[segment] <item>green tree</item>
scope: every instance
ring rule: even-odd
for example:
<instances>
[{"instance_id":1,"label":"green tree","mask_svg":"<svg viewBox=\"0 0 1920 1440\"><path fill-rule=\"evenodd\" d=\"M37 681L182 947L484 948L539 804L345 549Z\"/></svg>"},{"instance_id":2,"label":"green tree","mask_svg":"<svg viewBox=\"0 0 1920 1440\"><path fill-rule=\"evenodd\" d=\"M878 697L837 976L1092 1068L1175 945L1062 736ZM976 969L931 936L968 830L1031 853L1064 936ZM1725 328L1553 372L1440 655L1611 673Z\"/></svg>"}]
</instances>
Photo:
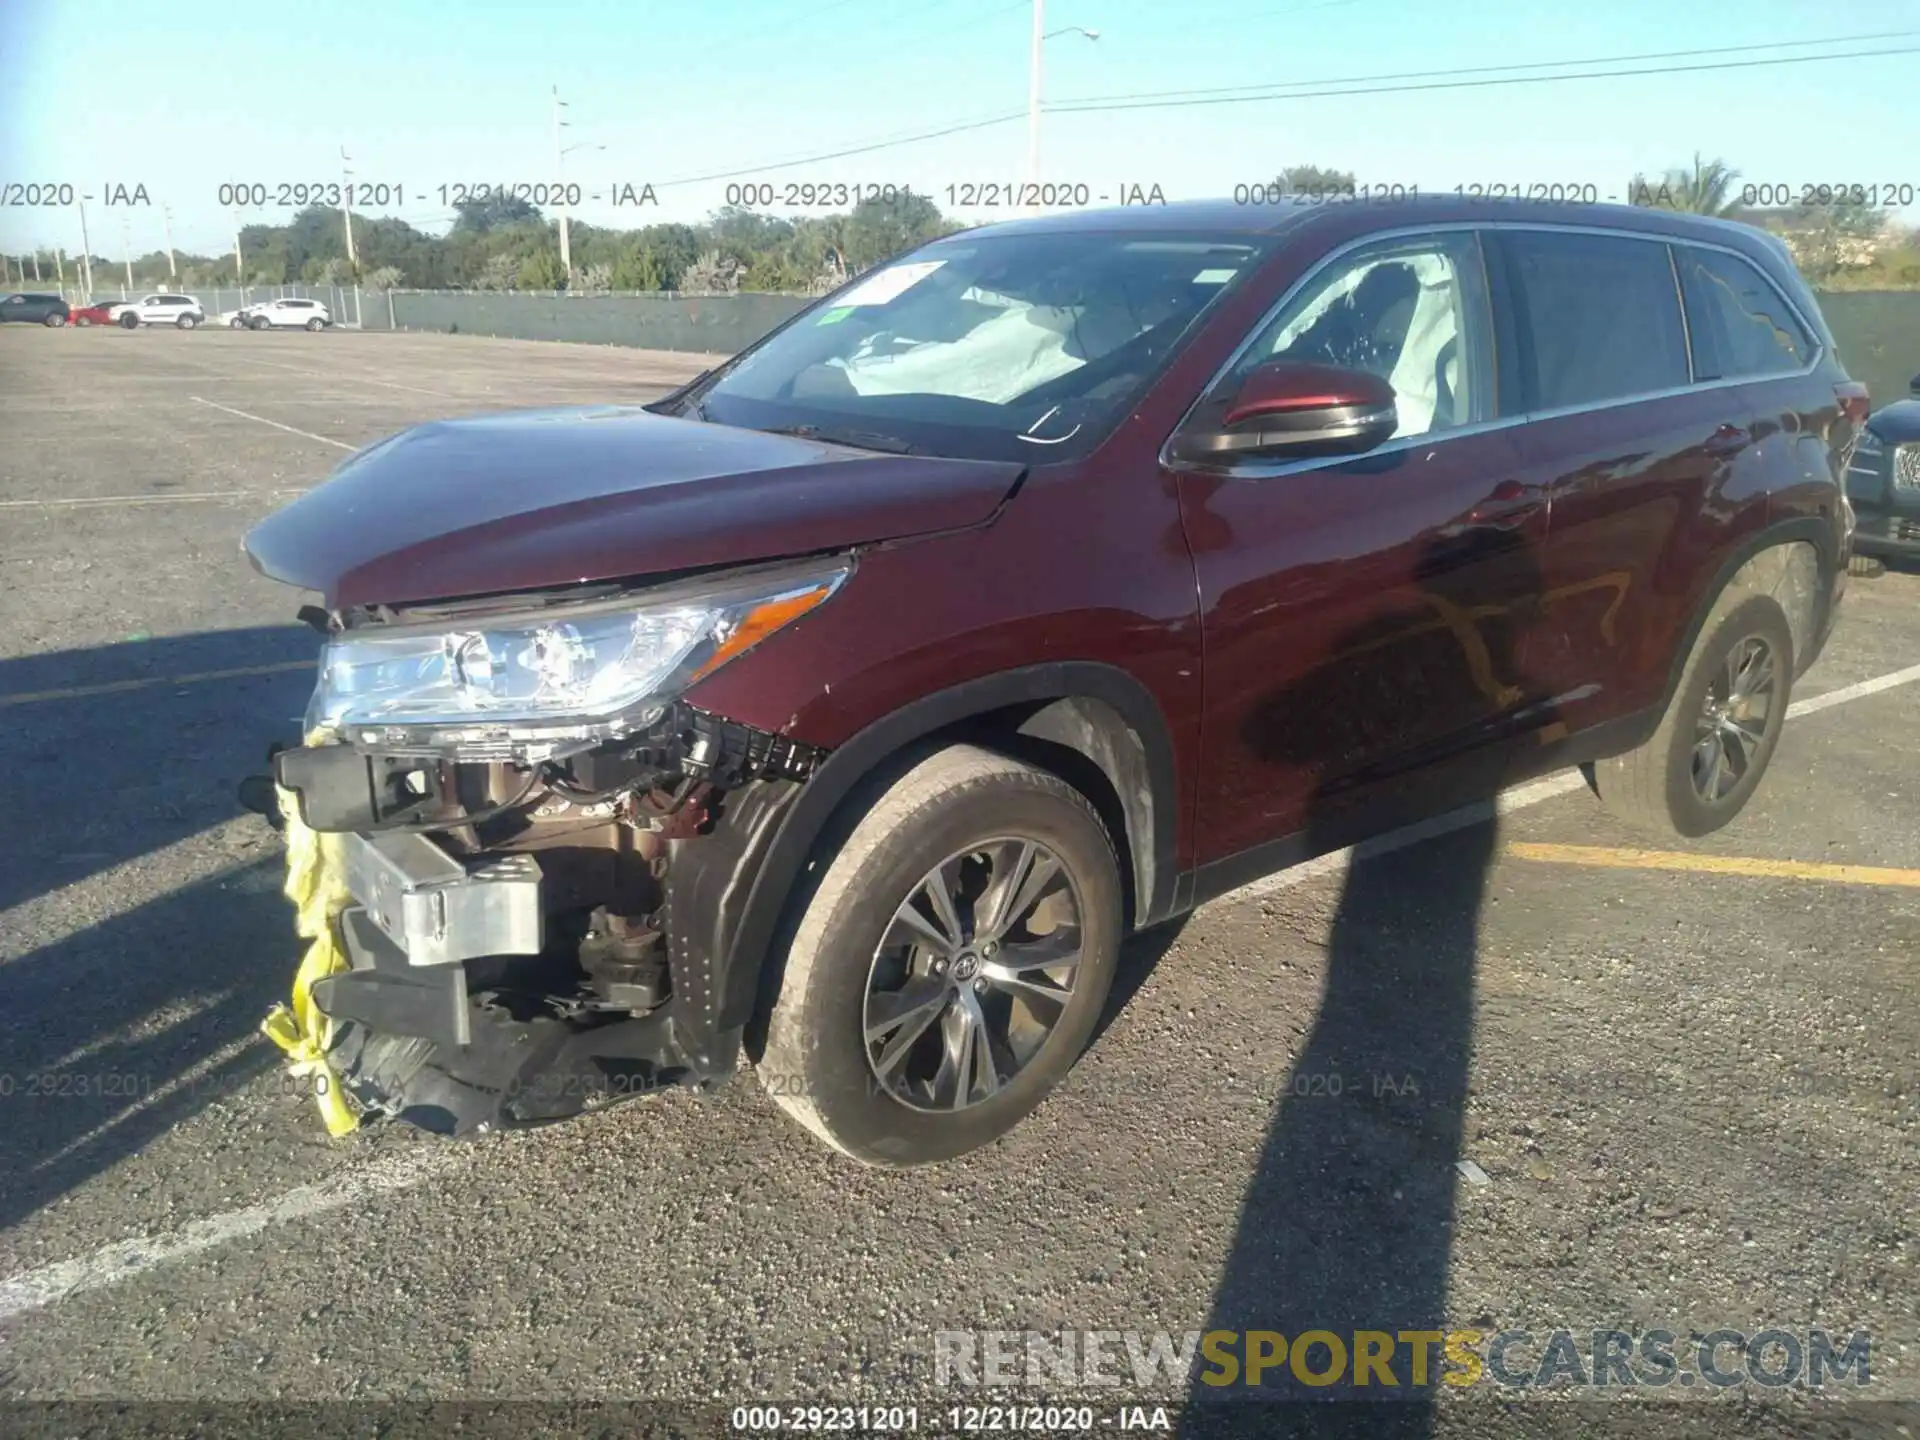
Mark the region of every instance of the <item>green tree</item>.
<instances>
[{"instance_id":1,"label":"green tree","mask_svg":"<svg viewBox=\"0 0 1920 1440\"><path fill-rule=\"evenodd\" d=\"M1283 168L1275 177L1272 186L1280 195L1309 197L1353 192L1357 184L1354 172L1342 171L1310 164L1298 164Z\"/></svg>"},{"instance_id":2,"label":"green tree","mask_svg":"<svg viewBox=\"0 0 1920 1440\"><path fill-rule=\"evenodd\" d=\"M631 246L615 261L611 274L612 289L627 291L660 291L668 288L663 266L659 257L650 246L642 242Z\"/></svg>"},{"instance_id":3,"label":"green tree","mask_svg":"<svg viewBox=\"0 0 1920 1440\"><path fill-rule=\"evenodd\" d=\"M456 202L453 207L457 216L453 226L456 231L481 234L506 226L542 219L541 211L525 199L494 191L481 196Z\"/></svg>"},{"instance_id":4,"label":"green tree","mask_svg":"<svg viewBox=\"0 0 1920 1440\"><path fill-rule=\"evenodd\" d=\"M1691 166L1667 170L1659 180L1651 180L1643 174L1636 174L1631 185L1630 203L1648 208L1721 217L1730 216L1741 207L1733 186L1741 173L1719 158L1709 161L1696 152Z\"/></svg>"},{"instance_id":5,"label":"green tree","mask_svg":"<svg viewBox=\"0 0 1920 1440\"><path fill-rule=\"evenodd\" d=\"M519 288L535 290L558 290L567 277L558 255L554 251L541 249L525 259L519 267L517 281Z\"/></svg>"},{"instance_id":6,"label":"green tree","mask_svg":"<svg viewBox=\"0 0 1920 1440\"><path fill-rule=\"evenodd\" d=\"M897 193L864 198L853 210L847 221L845 253L848 264L855 270L867 269L944 232L945 220L929 196L898 191Z\"/></svg>"}]
</instances>

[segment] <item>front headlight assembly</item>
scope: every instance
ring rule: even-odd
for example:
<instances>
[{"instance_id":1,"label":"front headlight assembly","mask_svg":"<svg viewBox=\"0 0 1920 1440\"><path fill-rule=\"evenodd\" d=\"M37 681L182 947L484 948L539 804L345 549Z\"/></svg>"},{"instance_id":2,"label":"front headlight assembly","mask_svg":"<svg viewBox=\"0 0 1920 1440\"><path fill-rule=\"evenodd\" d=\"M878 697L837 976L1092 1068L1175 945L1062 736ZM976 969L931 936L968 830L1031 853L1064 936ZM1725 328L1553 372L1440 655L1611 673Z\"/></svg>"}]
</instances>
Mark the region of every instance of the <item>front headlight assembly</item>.
<instances>
[{"instance_id":1,"label":"front headlight assembly","mask_svg":"<svg viewBox=\"0 0 1920 1440\"><path fill-rule=\"evenodd\" d=\"M398 755L433 755L461 761L540 761L561 758L647 728L678 693L832 597L851 571L848 561L799 569L789 567L583 604L474 615L473 621L381 626L342 634L326 645L305 728L326 728L359 747Z\"/></svg>"}]
</instances>

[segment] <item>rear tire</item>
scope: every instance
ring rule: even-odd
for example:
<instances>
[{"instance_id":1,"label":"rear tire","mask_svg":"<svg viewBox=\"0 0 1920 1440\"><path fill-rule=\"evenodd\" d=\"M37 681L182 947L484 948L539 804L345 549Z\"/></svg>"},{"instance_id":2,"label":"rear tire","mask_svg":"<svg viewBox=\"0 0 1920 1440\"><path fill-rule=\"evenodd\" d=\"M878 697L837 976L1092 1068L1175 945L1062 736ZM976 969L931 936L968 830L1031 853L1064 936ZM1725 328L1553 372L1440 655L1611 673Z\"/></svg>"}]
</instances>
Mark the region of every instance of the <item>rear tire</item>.
<instances>
[{"instance_id":1,"label":"rear tire","mask_svg":"<svg viewBox=\"0 0 1920 1440\"><path fill-rule=\"evenodd\" d=\"M1592 783L1606 807L1633 827L1655 836L1695 838L1717 831L1735 818L1754 794L1777 747L1790 698L1794 667L1791 631L1783 609L1768 595L1725 596L1702 628L1668 708L1652 737L1636 750L1595 764Z\"/></svg>"},{"instance_id":2,"label":"rear tire","mask_svg":"<svg viewBox=\"0 0 1920 1440\"><path fill-rule=\"evenodd\" d=\"M1077 1059L1090 1039L1111 987L1122 933L1123 891L1113 844L1093 805L1058 776L994 752L963 744L940 751L909 769L876 799L834 854L798 922L756 1070L775 1103L826 1143L869 1166L904 1167L950 1159L993 1142L1034 1110ZM947 921L929 886L939 881L948 897ZM938 944L928 918L953 941ZM997 925L995 901L1007 897Z\"/></svg>"},{"instance_id":3,"label":"rear tire","mask_svg":"<svg viewBox=\"0 0 1920 1440\"><path fill-rule=\"evenodd\" d=\"M182 315L176 320L177 327L184 330L190 330L196 327L199 322L198 317L190 315Z\"/></svg>"},{"instance_id":4,"label":"rear tire","mask_svg":"<svg viewBox=\"0 0 1920 1440\"><path fill-rule=\"evenodd\" d=\"M306 322L305 328L310 332L318 332L324 328L324 322L317 317L315 317Z\"/></svg>"},{"instance_id":5,"label":"rear tire","mask_svg":"<svg viewBox=\"0 0 1920 1440\"><path fill-rule=\"evenodd\" d=\"M43 323L49 328L60 328L66 325L67 317L58 313L48 314Z\"/></svg>"}]
</instances>

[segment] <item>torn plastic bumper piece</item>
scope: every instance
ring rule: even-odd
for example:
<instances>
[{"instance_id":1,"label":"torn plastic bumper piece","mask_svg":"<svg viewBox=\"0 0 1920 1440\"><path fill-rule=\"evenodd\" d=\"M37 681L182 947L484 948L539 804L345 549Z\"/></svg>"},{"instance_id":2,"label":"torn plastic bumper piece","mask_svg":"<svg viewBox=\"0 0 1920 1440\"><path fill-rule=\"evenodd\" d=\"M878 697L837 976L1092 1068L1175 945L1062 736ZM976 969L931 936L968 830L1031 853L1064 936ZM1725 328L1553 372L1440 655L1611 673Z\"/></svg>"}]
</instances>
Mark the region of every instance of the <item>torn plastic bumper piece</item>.
<instances>
[{"instance_id":1,"label":"torn plastic bumper piece","mask_svg":"<svg viewBox=\"0 0 1920 1440\"><path fill-rule=\"evenodd\" d=\"M697 1085L706 1077L688 1064L668 1016L623 1017L588 1027L549 1017L518 1020L496 994L470 995L463 965L415 966L359 906L342 911L338 925L352 967L313 982L312 1002L334 1025L327 1057L343 1089L363 1114L385 1115L438 1134L457 1137L569 1117L600 1104L678 1085Z\"/></svg>"}]
</instances>

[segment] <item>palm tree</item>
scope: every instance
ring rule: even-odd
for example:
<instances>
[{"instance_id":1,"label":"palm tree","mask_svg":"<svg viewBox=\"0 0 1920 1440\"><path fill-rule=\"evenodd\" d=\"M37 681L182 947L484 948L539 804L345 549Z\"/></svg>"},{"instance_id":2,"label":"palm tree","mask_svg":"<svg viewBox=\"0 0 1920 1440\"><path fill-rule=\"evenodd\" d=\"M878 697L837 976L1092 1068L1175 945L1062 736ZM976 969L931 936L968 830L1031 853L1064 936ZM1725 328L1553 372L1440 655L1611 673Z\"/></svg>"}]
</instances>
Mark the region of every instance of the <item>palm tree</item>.
<instances>
[{"instance_id":1,"label":"palm tree","mask_svg":"<svg viewBox=\"0 0 1920 1440\"><path fill-rule=\"evenodd\" d=\"M1740 209L1741 204L1734 194L1734 183L1741 173L1719 159L1705 161L1697 151L1690 168L1669 169L1659 182L1651 182L1643 175L1635 175L1632 190L1633 203L1660 209L1712 216L1728 216Z\"/></svg>"}]
</instances>

